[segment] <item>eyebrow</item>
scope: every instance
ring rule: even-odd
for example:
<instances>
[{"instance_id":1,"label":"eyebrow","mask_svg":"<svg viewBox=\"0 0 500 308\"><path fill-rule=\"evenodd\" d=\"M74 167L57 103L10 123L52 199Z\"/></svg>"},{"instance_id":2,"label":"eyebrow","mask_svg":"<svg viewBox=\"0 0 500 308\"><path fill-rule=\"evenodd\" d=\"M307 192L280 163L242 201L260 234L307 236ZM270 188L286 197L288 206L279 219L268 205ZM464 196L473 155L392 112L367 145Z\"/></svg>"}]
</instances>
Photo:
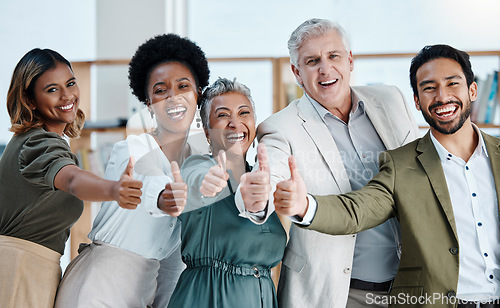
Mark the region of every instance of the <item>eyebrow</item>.
<instances>
[{"instance_id":1,"label":"eyebrow","mask_svg":"<svg viewBox=\"0 0 500 308\"><path fill-rule=\"evenodd\" d=\"M183 78L180 78L174 81L178 82L185 81L185 80L191 82L191 80L190 79L186 77L181 77ZM158 85L162 85L166 84L165 82L161 81L156 83L153 85L153 88L157 86Z\"/></svg>"},{"instance_id":2,"label":"eyebrow","mask_svg":"<svg viewBox=\"0 0 500 308\"><path fill-rule=\"evenodd\" d=\"M217 107L215 111L216 112L220 110L225 110L229 111L230 109L224 106L219 106L221 107Z\"/></svg>"},{"instance_id":3,"label":"eyebrow","mask_svg":"<svg viewBox=\"0 0 500 308\"><path fill-rule=\"evenodd\" d=\"M435 81L433 80L425 80L419 83L419 85L420 87L426 85L426 84L435 83ZM463 78L459 75L451 75L453 76L449 76L445 78L445 80L460 79L462 79Z\"/></svg>"},{"instance_id":4,"label":"eyebrow","mask_svg":"<svg viewBox=\"0 0 500 308\"><path fill-rule=\"evenodd\" d=\"M53 86L57 86L57 84L55 83L51 83L53 84L49 84L44 87L43 90L45 90ZM71 81L76 80L76 77L72 77L65 82L67 83Z\"/></svg>"}]
</instances>

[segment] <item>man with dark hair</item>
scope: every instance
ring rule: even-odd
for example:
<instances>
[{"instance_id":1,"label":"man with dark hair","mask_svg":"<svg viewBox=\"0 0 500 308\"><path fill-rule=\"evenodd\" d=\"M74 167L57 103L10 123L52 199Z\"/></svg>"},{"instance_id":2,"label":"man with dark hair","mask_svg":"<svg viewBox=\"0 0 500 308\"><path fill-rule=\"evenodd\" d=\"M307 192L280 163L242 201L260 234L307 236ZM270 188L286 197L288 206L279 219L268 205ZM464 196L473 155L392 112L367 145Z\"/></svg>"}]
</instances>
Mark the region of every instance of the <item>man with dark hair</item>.
<instances>
[{"instance_id":1,"label":"man with dark hair","mask_svg":"<svg viewBox=\"0 0 500 308\"><path fill-rule=\"evenodd\" d=\"M306 213L313 214L313 218L299 222L310 229L330 234L343 234L356 233L382 223L392 216L400 221L402 232L402 252L401 261L389 299L392 305L408 305L452 307L481 307L500 307L500 230L498 194L500 190L500 182L494 180L500 178L500 140L481 131L470 120L470 106L477 96L477 85L474 81L468 54L444 44L424 47L412 61L410 73L416 107L421 110L431 130L423 137L398 149L385 152L380 158L380 171L365 187L357 191L342 195L316 196L307 198L305 185L292 157L288 160L292 178L278 184L274 197L276 211L284 215L304 217ZM367 304L378 300L367 296Z\"/></svg>"}]
</instances>

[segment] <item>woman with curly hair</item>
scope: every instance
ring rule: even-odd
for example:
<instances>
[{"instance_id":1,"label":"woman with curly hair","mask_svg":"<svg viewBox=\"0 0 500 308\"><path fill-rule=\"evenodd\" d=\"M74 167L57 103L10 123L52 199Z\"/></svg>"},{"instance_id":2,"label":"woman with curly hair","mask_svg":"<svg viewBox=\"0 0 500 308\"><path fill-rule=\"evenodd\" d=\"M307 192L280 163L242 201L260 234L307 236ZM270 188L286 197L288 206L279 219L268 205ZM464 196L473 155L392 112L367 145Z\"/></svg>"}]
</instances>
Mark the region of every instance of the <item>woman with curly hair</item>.
<instances>
[{"instance_id":1,"label":"woman with curly hair","mask_svg":"<svg viewBox=\"0 0 500 308\"><path fill-rule=\"evenodd\" d=\"M83 210L83 200L94 201L115 200L116 204L125 208L135 208L140 201L142 183L131 178L133 166L128 159L123 172L113 181L103 179L78 167L78 162L64 137L77 138L84 123L84 114L79 108L79 89L70 63L58 53L49 49L32 49L19 61L14 70L7 98L7 106L12 125L10 129L14 134L0 160L0 278L0 302L2 307L53 307L57 288L61 277L60 257L64 252L65 243L69 235L71 226L77 221Z\"/></svg>"},{"instance_id":2,"label":"woman with curly hair","mask_svg":"<svg viewBox=\"0 0 500 308\"><path fill-rule=\"evenodd\" d=\"M138 48L129 65L129 81L133 94L146 105L152 116L156 118L157 126L152 132L129 137L115 145L106 170L106 178L115 178L126 166L126 157L133 155L137 160L134 170L134 177L143 181L143 198L135 211L123 210L113 202L103 205L96 218L89 236L93 243L82 247L79 256L72 261L66 271L57 294L56 307L166 307L177 280L184 267L180 255L180 224L176 218L183 210L187 196L187 186L181 179L178 165L193 153L187 141L190 126L193 120L202 89L208 85L209 74L208 63L202 50L191 41L173 34L155 36Z\"/></svg>"}]
</instances>

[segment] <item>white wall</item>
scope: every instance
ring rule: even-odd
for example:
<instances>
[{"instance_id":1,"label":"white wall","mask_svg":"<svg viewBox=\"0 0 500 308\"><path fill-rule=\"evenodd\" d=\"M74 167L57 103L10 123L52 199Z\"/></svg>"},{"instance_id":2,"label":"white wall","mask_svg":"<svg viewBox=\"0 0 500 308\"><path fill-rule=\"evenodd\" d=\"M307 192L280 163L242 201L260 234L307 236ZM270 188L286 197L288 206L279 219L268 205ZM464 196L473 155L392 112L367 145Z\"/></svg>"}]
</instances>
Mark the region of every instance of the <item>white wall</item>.
<instances>
[{"instance_id":1,"label":"white wall","mask_svg":"<svg viewBox=\"0 0 500 308\"><path fill-rule=\"evenodd\" d=\"M202 0L186 0L187 4L187 35L201 46L209 57L284 56L288 55L286 44L290 34L302 21L314 17L327 18L343 24L351 38L353 53L383 53L416 52L426 44L445 43L466 50L500 50L500 0L431 0L411 1L389 0L255 0L251 1L235 0L206 1ZM22 55L34 47L52 48L60 52L71 61L117 58L130 58L138 45L155 34L163 33L170 23L171 14L166 12L173 2L178 8L184 0L153 0L145 1L123 0L95 0L75 1L53 0L1 0L0 5L0 42L3 47L0 62L0 97L4 103L13 68ZM105 119L117 116L129 115L136 101L130 94L127 84L126 68L111 68L101 67L93 74L99 85L94 95L96 119ZM217 76L234 77L249 85L256 99L259 122L271 113L272 89L270 85L270 66L261 63L228 65L212 63L212 82ZM407 80L408 59L389 63L360 61L354 65L353 85L380 81L394 83L400 86L411 100L411 94ZM498 58L486 59L473 59L474 70L481 76L493 68L498 68ZM12 135L7 131L10 123L5 107L0 107L0 143L6 143Z\"/></svg>"},{"instance_id":2,"label":"white wall","mask_svg":"<svg viewBox=\"0 0 500 308\"><path fill-rule=\"evenodd\" d=\"M348 32L352 42L352 50L357 53L379 53L416 52L426 44L446 43L458 48L468 50L500 50L500 0L428 0L412 1L390 0L317 0L313 1L297 0L280 0L276 1L262 0L245 1L241 0L220 0L216 1L189 0L188 34L200 44L210 57L259 56L287 56L286 43L292 31L305 20L314 17L327 18L340 23Z\"/></svg>"},{"instance_id":3,"label":"white wall","mask_svg":"<svg viewBox=\"0 0 500 308\"><path fill-rule=\"evenodd\" d=\"M148 39L154 36L165 32L165 0L150 0L146 1L126 0L102 0L97 2L97 40L96 44L97 50L97 59L101 60L116 59L130 59L138 47ZM95 80L97 84L92 107L94 117L91 120L106 120L121 117L128 118L132 112L132 107L141 105L131 94L128 85L128 65L103 65L97 67L95 71Z\"/></svg>"},{"instance_id":4,"label":"white wall","mask_svg":"<svg viewBox=\"0 0 500 308\"><path fill-rule=\"evenodd\" d=\"M500 50L500 0L428 0L412 1L390 0L317 0L313 1L293 0L272 1L266 0L243 1L239 0L220 0L216 2L200 0L190 0L188 10L188 35L199 43L209 57L288 56L287 41L292 31L305 20L315 17L329 19L337 22L345 28L351 41L352 54L383 53L416 53L425 45L443 43L468 51L493 50ZM409 104L413 106L412 92L409 84L408 71L410 63L409 59L373 60L361 60L356 62L351 82L354 86L375 83L384 83L397 85L404 93ZM493 70L500 68L498 57L477 57L471 59L476 75L482 77ZM251 89L263 98L262 104L256 108L264 113L269 111L269 102L272 98L272 89L256 79ZM248 73L236 67L230 76L243 76ZM416 109L411 107L419 124L426 124Z\"/></svg>"}]
</instances>

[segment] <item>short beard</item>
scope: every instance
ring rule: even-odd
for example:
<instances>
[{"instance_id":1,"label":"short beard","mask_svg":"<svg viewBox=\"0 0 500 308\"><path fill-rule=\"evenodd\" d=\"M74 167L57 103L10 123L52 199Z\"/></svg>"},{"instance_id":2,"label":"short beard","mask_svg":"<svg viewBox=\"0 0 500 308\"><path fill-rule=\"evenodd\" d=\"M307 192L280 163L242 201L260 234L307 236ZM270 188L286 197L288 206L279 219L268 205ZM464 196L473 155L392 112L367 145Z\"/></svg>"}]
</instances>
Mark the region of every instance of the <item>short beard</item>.
<instances>
[{"instance_id":1,"label":"short beard","mask_svg":"<svg viewBox=\"0 0 500 308\"><path fill-rule=\"evenodd\" d=\"M448 129L439 125L437 121L432 118L430 114L431 109L433 109L438 106L429 107L429 114L422 110L422 114L426 122L433 128L440 133L448 135L453 134L459 130L470 116L471 112L471 107L472 103L469 97L469 102L465 110L464 109L460 115L460 118L457 124ZM463 107L463 103L456 101L448 103L455 103ZM447 124L451 122L439 122L443 124Z\"/></svg>"}]
</instances>

